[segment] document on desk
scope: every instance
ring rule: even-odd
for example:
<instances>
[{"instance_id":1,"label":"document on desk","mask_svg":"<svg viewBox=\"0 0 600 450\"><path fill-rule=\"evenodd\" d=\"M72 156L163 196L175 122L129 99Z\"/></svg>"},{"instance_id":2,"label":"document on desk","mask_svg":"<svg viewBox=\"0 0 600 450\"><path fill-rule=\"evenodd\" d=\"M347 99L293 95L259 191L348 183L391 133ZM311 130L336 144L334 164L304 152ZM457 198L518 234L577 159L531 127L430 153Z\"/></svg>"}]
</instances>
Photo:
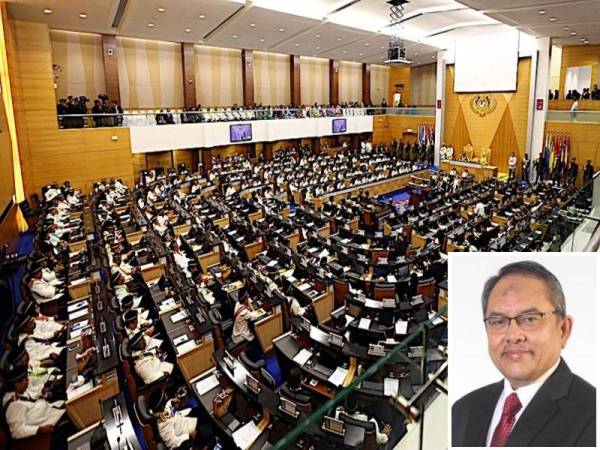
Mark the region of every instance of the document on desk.
<instances>
[{"instance_id":1,"label":"document on desk","mask_svg":"<svg viewBox=\"0 0 600 450\"><path fill-rule=\"evenodd\" d=\"M182 344L176 346L176 350L178 355L180 355L196 347L196 343L194 339L190 340L189 340Z\"/></svg>"},{"instance_id":2,"label":"document on desk","mask_svg":"<svg viewBox=\"0 0 600 450\"><path fill-rule=\"evenodd\" d=\"M266 266L271 268L276 266L278 262L277 260L272 260L267 264L268 265Z\"/></svg>"},{"instance_id":3,"label":"document on desk","mask_svg":"<svg viewBox=\"0 0 600 450\"><path fill-rule=\"evenodd\" d=\"M396 277L393 275L388 275L387 277L387 281L390 283L396 283L397 281Z\"/></svg>"},{"instance_id":4,"label":"document on desk","mask_svg":"<svg viewBox=\"0 0 600 450\"><path fill-rule=\"evenodd\" d=\"M345 379L348 373L348 370L340 367L337 367L335 371L333 373L327 380L336 386L341 386Z\"/></svg>"},{"instance_id":5,"label":"document on desk","mask_svg":"<svg viewBox=\"0 0 600 450\"><path fill-rule=\"evenodd\" d=\"M408 321L400 320L398 320L395 325L395 330L396 334L407 334L408 325Z\"/></svg>"},{"instance_id":6,"label":"document on desk","mask_svg":"<svg viewBox=\"0 0 600 450\"><path fill-rule=\"evenodd\" d=\"M171 321L174 323L176 323L184 319L190 315L186 309L182 309L182 310L172 316L171 317Z\"/></svg>"},{"instance_id":7,"label":"document on desk","mask_svg":"<svg viewBox=\"0 0 600 450\"><path fill-rule=\"evenodd\" d=\"M392 396L394 397L398 395L399 385L399 379L393 378L386 378L388 377L384 378L384 395L387 396Z\"/></svg>"},{"instance_id":8,"label":"document on desk","mask_svg":"<svg viewBox=\"0 0 600 450\"><path fill-rule=\"evenodd\" d=\"M141 266L140 267L140 268L142 271L150 268L153 267L154 264L152 263L149 263L145 264Z\"/></svg>"},{"instance_id":9,"label":"document on desk","mask_svg":"<svg viewBox=\"0 0 600 450\"><path fill-rule=\"evenodd\" d=\"M70 321L74 320L87 315L88 313L88 308L86 307L83 308L77 311L70 313L68 317Z\"/></svg>"},{"instance_id":10,"label":"document on desk","mask_svg":"<svg viewBox=\"0 0 600 450\"><path fill-rule=\"evenodd\" d=\"M196 383L196 389L200 395L203 395L219 385L219 380L214 374Z\"/></svg>"},{"instance_id":11,"label":"document on desk","mask_svg":"<svg viewBox=\"0 0 600 450\"><path fill-rule=\"evenodd\" d=\"M308 350L304 349L302 349L294 356L293 360L301 366L304 366L309 359L313 356L313 353Z\"/></svg>"},{"instance_id":12,"label":"document on desk","mask_svg":"<svg viewBox=\"0 0 600 450\"><path fill-rule=\"evenodd\" d=\"M68 306L68 313L71 313L78 310L88 305L86 300L83 300L76 303L72 304Z\"/></svg>"},{"instance_id":13,"label":"document on desk","mask_svg":"<svg viewBox=\"0 0 600 450\"><path fill-rule=\"evenodd\" d=\"M358 328L366 330L370 329L371 319L365 318L361 318L358 325Z\"/></svg>"},{"instance_id":14,"label":"document on desk","mask_svg":"<svg viewBox=\"0 0 600 450\"><path fill-rule=\"evenodd\" d=\"M346 322L345 324L346 328L351 322L353 322L356 318L350 315L346 314L345 313L345 318Z\"/></svg>"},{"instance_id":15,"label":"document on desk","mask_svg":"<svg viewBox=\"0 0 600 450\"><path fill-rule=\"evenodd\" d=\"M437 325L442 323L445 321L439 316L435 318L433 317L435 317L437 313L432 311L428 313L428 315L429 320L432 320L432 324L435 325Z\"/></svg>"},{"instance_id":16,"label":"document on desk","mask_svg":"<svg viewBox=\"0 0 600 450\"><path fill-rule=\"evenodd\" d=\"M298 286L298 288L299 290L304 292L305 291L309 289L311 287L309 283L304 283Z\"/></svg>"},{"instance_id":17,"label":"document on desk","mask_svg":"<svg viewBox=\"0 0 600 450\"><path fill-rule=\"evenodd\" d=\"M232 437L237 447L244 450L250 448L262 431L256 426L253 421L249 421L248 423L239 428L234 432L233 431Z\"/></svg>"}]
</instances>

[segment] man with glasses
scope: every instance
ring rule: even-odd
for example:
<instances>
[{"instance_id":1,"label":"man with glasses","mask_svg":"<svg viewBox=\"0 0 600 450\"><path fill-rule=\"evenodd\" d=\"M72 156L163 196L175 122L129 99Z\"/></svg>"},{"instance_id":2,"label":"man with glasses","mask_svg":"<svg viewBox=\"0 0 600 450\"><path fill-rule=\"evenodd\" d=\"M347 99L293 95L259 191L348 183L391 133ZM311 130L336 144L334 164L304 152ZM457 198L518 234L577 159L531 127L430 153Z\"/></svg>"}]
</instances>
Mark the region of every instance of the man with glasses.
<instances>
[{"instance_id":1,"label":"man with glasses","mask_svg":"<svg viewBox=\"0 0 600 450\"><path fill-rule=\"evenodd\" d=\"M573 318L567 315L565 299L561 284L555 276L540 264L529 260L505 265L498 274L487 280L481 297L490 357L497 368L504 376L504 380L473 391L456 402L452 410L452 446L494 447L515 446L547 447L568 446L594 447L596 443L595 388L578 376L572 373L560 355L571 333Z\"/></svg>"}]
</instances>

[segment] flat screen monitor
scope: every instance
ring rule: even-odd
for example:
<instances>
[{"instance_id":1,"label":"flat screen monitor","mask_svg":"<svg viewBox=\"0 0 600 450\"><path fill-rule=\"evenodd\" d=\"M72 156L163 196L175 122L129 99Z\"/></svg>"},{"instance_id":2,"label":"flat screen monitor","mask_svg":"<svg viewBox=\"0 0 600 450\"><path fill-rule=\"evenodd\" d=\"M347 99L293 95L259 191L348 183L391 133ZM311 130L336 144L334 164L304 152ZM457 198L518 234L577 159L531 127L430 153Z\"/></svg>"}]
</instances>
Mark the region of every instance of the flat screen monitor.
<instances>
[{"instance_id":1,"label":"flat screen monitor","mask_svg":"<svg viewBox=\"0 0 600 450\"><path fill-rule=\"evenodd\" d=\"M339 119L333 119L332 122L332 132L335 133L345 133L347 130L347 125L346 118L341 118Z\"/></svg>"},{"instance_id":2,"label":"flat screen monitor","mask_svg":"<svg viewBox=\"0 0 600 450\"><path fill-rule=\"evenodd\" d=\"M230 140L232 143L237 142L252 141L252 124L237 124L235 125L230 125Z\"/></svg>"}]
</instances>

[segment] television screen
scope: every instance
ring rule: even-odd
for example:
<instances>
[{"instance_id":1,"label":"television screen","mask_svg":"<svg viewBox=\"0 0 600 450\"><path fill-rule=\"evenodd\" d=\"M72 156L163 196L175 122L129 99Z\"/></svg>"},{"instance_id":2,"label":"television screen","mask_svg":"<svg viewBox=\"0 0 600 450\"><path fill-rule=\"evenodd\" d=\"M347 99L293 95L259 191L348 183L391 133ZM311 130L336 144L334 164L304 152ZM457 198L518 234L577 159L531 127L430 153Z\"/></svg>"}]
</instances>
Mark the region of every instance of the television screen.
<instances>
[{"instance_id":1,"label":"television screen","mask_svg":"<svg viewBox=\"0 0 600 450\"><path fill-rule=\"evenodd\" d=\"M333 133L343 133L347 131L347 126L345 117L340 119L333 119L332 123Z\"/></svg>"},{"instance_id":2,"label":"television screen","mask_svg":"<svg viewBox=\"0 0 600 450\"><path fill-rule=\"evenodd\" d=\"M236 125L230 125L230 142L235 142L252 141L252 124L238 124Z\"/></svg>"}]
</instances>

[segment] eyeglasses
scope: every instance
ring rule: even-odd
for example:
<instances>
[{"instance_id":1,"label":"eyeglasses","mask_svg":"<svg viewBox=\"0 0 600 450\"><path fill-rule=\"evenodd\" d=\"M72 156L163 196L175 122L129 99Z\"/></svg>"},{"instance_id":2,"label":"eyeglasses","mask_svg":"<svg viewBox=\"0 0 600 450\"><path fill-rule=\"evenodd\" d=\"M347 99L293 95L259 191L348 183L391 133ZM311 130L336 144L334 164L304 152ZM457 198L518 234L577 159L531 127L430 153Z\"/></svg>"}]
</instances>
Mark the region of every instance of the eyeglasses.
<instances>
[{"instance_id":1,"label":"eyeglasses","mask_svg":"<svg viewBox=\"0 0 600 450\"><path fill-rule=\"evenodd\" d=\"M520 329L524 331L535 331L540 329L544 317L561 312L557 310L547 312L529 312L514 317L498 316L491 316L484 319L488 331L492 334L501 334L507 331L512 320L515 320Z\"/></svg>"}]
</instances>

